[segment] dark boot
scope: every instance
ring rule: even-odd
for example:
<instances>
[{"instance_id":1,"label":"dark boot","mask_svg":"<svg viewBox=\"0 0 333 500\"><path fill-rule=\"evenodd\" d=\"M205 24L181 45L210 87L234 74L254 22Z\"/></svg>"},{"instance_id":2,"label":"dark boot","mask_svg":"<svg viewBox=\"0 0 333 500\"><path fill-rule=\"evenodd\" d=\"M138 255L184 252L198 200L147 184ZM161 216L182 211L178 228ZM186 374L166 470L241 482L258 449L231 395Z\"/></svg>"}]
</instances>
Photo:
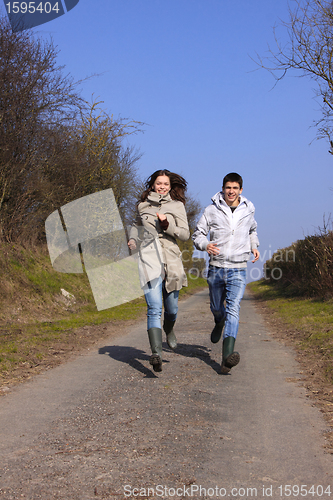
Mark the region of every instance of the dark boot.
<instances>
[{"instance_id":1,"label":"dark boot","mask_svg":"<svg viewBox=\"0 0 333 500\"><path fill-rule=\"evenodd\" d=\"M153 327L148 330L148 335L151 348L152 354L149 361L152 366L155 372L162 372L162 329L155 327Z\"/></svg>"},{"instance_id":2,"label":"dark boot","mask_svg":"<svg viewBox=\"0 0 333 500\"><path fill-rule=\"evenodd\" d=\"M225 322L225 317L223 320L215 324L215 326L211 333L211 341L212 343L216 343L220 340Z\"/></svg>"},{"instance_id":3,"label":"dark boot","mask_svg":"<svg viewBox=\"0 0 333 500\"><path fill-rule=\"evenodd\" d=\"M235 338L230 336L228 336L223 340L222 355L221 373L226 374L230 372L231 368L235 366L239 363L240 359L240 354L234 350Z\"/></svg>"},{"instance_id":4,"label":"dark boot","mask_svg":"<svg viewBox=\"0 0 333 500\"><path fill-rule=\"evenodd\" d=\"M177 348L177 340L175 334L173 330L173 327L175 323L175 320L170 320L166 318L164 318L163 328L166 334L167 338L167 343L169 347L173 350Z\"/></svg>"}]
</instances>

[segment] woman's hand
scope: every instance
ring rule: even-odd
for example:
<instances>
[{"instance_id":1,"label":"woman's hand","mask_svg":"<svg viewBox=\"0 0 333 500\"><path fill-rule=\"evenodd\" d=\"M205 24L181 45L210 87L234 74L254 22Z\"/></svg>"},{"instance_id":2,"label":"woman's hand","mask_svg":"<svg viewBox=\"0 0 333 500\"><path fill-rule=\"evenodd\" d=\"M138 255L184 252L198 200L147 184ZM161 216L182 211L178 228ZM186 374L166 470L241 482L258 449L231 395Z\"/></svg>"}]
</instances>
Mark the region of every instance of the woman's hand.
<instances>
[{"instance_id":1,"label":"woman's hand","mask_svg":"<svg viewBox=\"0 0 333 500\"><path fill-rule=\"evenodd\" d=\"M163 221L167 219L166 215L164 214L162 214L156 213L157 218L158 216L159 221L163 222Z\"/></svg>"},{"instance_id":2,"label":"woman's hand","mask_svg":"<svg viewBox=\"0 0 333 500\"><path fill-rule=\"evenodd\" d=\"M165 214L162 214L156 213L157 216L160 224L161 229L164 231L166 231L168 229L169 223Z\"/></svg>"},{"instance_id":3,"label":"woman's hand","mask_svg":"<svg viewBox=\"0 0 333 500\"><path fill-rule=\"evenodd\" d=\"M136 248L136 241L134 239L130 239L128 242L128 246L130 250L135 250Z\"/></svg>"}]
</instances>

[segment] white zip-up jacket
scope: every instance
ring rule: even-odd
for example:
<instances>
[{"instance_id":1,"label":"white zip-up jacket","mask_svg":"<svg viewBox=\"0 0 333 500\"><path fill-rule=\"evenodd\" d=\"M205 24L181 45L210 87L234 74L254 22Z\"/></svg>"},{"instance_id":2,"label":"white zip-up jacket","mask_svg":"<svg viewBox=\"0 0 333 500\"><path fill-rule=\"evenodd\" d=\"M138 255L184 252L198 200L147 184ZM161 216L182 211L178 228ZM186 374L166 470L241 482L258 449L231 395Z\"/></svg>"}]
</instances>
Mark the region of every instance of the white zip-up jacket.
<instances>
[{"instance_id":1,"label":"white zip-up jacket","mask_svg":"<svg viewBox=\"0 0 333 500\"><path fill-rule=\"evenodd\" d=\"M192 237L195 247L199 250L205 251L209 243L216 243L219 250L219 255L210 255L210 264L217 267L236 268L244 268L251 256L251 250L255 249L259 246L259 242L256 230L257 224L254 218L255 208L252 202L248 200L244 197L240 195L240 202L233 212L224 200L222 192L219 192L212 197L212 204L206 208L198 223L195 231ZM210 232L210 241L207 237Z\"/></svg>"}]
</instances>

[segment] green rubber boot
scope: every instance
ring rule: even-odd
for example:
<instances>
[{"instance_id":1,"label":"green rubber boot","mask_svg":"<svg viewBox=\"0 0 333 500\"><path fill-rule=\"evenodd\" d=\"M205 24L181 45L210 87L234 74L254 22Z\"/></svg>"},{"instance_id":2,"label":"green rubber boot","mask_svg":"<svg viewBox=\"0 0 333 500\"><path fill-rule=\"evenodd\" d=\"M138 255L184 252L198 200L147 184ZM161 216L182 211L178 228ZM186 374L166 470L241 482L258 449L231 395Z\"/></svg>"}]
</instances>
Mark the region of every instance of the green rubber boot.
<instances>
[{"instance_id":1,"label":"green rubber boot","mask_svg":"<svg viewBox=\"0 0 333 500\"><path fill-rule=\"evenodd\" d=\"M149 361L152 366L155 372L162 372L162 332L161 328L153 327L148 330L148 335L151 348L152 354Z\"/></svg>"},{"instance_id":2,"label":"green rubber boot","mask_svg":"<svg viewBox=\"0 0 333 500\"><path fill-rule=\"evenodd\" d=\"M177 340L175 334L173 330L173 327L175 323L175 320L170 320L164 317L163 328L166 334L168 347L169 346L173 350L177 348Z\"/></svg>"},{"instance_id":3,"label":"green rubber boot","mask_svg":"<svg viewBox=\"0 0 333 500\"><path fill-rule=\"evenodd\" d=\"M216 343L220 340L225 322L225 317L223 320L218 323L216 323L214 328L211 333L211 341L212 343Z\"/></svg>"},{"instance_id":4,"label":"green rubber boot","mask_svg":"<svg viewBox=\"0 0 333 500\"><path fill-rule=\"evenodd\" d=\"M235 366L239 363L240 359L240 355L238 352L234 351L235 339L234 337L229 336L223 339L222 356L221 373L226 374L230 372L231 368Z\"/></svg>"}]
</instances>

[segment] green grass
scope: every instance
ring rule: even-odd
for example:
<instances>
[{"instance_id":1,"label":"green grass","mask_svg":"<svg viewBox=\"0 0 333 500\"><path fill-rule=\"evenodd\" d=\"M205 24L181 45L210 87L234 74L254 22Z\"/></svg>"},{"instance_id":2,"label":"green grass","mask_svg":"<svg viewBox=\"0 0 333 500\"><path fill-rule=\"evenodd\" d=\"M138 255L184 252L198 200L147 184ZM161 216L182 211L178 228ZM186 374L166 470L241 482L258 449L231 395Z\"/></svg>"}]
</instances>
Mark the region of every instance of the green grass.
<instances>
[{"instance_id":1,"label":"green grass","mask_svg":"<svg viewBox=\"0 0 333 500\"><path fill-rule=\"evenodd\" d=\"M80 346L80 338L75 337L77 329L86 326L129 321L144 317L146 313L146 304L143 297L134 300L112 308L100 311L97 310L88 279L85 274L70 274L57 272L52 267L46 247L36 248L24 248L18 245L10 245L0 244L0 266L2 270L2 285L0 289L0 377L3 383L13 378L13 373L28 367L38 366L53 355L52 351L58 350L58 346L70 343ZM180 293L181 299L207 285L206 279L189 277L187 287L182 289ZM61 287L75 296L75 303L66 303L61 294Z\"/></svg>"},{"instance_id":2,"label":"green grass","mask_svg":"<svg viewBox=\"0 0 333 500\"><path fill-rule=\"evenodd\" d=\"M281 322L281 328L285 328L290 333L289 338L294 344L298 348L303 351L315 355L319 358L327 379L331 383L333 383L333 300L312 299L294 296L295 297L286 296L282 290L264 280L249 283L248 287L258 300L262 301L269 311L273 313L274 318Z\"/></svg>"},{"instance_id":3,"label":"green grass","mask_svg":"<svg viewBox=\"0 0 333 500\"><path fill-rule=\"evenodd\" d=\"M192 293L192 292L197 290L197 289L202 287L203 288L208 286L207 284L207 280L203 278L196 278L196 276L194 276L190 275L189 277L188 275L188 286L181 289L180 292L180 297L182 297Z\"/></svg>"}]
</instances>

